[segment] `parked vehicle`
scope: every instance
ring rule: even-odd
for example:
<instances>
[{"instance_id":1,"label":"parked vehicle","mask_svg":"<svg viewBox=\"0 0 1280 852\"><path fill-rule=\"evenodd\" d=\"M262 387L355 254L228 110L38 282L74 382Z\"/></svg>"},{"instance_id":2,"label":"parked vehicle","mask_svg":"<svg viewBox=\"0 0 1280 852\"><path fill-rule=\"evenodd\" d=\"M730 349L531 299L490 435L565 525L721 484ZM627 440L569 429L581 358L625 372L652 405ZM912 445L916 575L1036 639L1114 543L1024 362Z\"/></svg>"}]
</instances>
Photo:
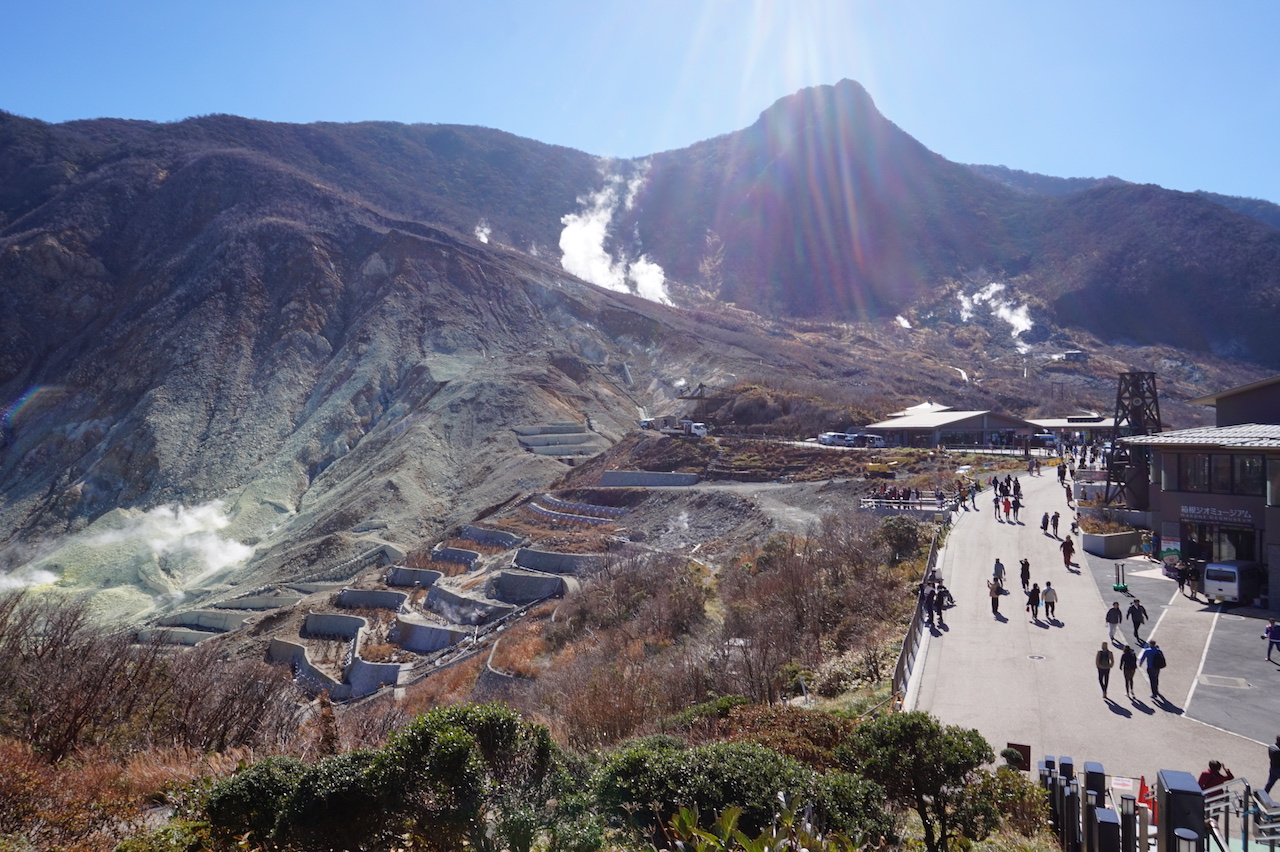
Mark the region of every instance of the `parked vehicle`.
<instances>
[{"instance_id":1,"label":"parked vehicle","mask_svg":"<svg viewBox=\"0 0 1280 852\"><path fill-rule=\"evenodd\" d=\"M828 446L846 446L845 433L839 432L824 432L817 437L820 444Z\"/></svg>"},{"instance_id":2,"label":"parked vehicle","mask_svg":"<svg viewBox=\"0 0 1280 852\"><path fill-rule=\"evenodd\" d=\"M845 438L846 445L851 447L870 448L885 448L887 445L883 436L864 432L859 432L855 433L846 433Z\"/></svg>"},{"instance_id":3,"label":"parked vehicle","mask_svg":"<svg viewBox=\"0 0 1280 852\"><path fill-rule=\"evenodd\" d=\"M1218 598L1224 601L1248 604L1252 603L1262 594L1265 575L1264 569L1257 563L1244 560L1228 560L1221 562L1211 562L1206 565L1202 579L1202 587L1205 594L1211 599Z\"/></svg>"}]
</instances>

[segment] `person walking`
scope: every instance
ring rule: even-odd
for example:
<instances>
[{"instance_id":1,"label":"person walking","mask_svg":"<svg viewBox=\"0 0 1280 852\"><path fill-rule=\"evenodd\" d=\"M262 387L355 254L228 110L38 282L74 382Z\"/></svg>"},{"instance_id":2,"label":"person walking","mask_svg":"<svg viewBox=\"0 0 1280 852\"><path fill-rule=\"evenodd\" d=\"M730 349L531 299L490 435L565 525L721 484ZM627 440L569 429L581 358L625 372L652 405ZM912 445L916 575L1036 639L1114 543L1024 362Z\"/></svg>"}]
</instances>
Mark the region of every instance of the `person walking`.
<instances>
[{"instance_id":1,"label":"person walking","mask_svg":"<svg viewBox=\"0 0 1280 852\"><path fill-rule=\"evenodd\" d=\"M1201 570L1198 564L1193 562L1188 569L1188 584L1191 590L1190 598L1194 601L1198 601L1197 595L1201 578Z\"/></svg>"},{"instance_id":2,"label":"person walking","mask_svg":"<svg viewBox=\"0 0 1280 852\"><path fill-rule=\"evenodd\" d=\"M1050 521L1054 537L1058 538L1059 523L1060 515L1056 510L1052 515Z\"/></svg>"},{"instance_id":3,"label":"person walking","mask_svg":"<svg viewBox=\"0 0 1280 852\"><path fill-rule=\"evenodd\" d=\"M993 496L993 507L995 515L998 521L1000 520L1001 497L997 488Z\"/></svg>"},{"instance_id":4,"label":"person walking","mask_svg":"<svg viewBox=\"0 0 1280 852\"><path fill-rule=\"evenodd\" d=\"M1266 659L1270 662L1275 662L1272 658L1272 651L1280 646L1280 625L1277 625L1276 619L1271 618L1263 633L1262 638L1268 641Z\"/></svg>"},{"instance_id":5,"label":"person walking","mask_svg":"<svg viewBox=\"0 0 1280 852\"><path fill-rule=\"evenodd\" d=\"M1005 523L1009 523L1011 510L1011 502L1008 496L1003 498L1002 503Z\"/></svg>"},{"instance_id":6,"label":"person walking","mask_svg":"<svg viewBox=\"0 0 1280 852\"><path fill-rule=\"evenodd\" d=\"M1105 621L1108 627L1110 641L1117 645L1121 645L1116 638L1116 633L1123 620L1124 615L1120 608L1119 601L1113 603L1111 608L1106 612Z\"/></svg>"},{"instance_id":7,"label":"person walking","mask_svg":"<svg viewBox=\"0 0 1280 852\"><path fill-rule=\"evenodd\" d=\"M1074 543L1071 536L1067 535L1058 547L1062 550L1064 567L1070 569L1074 552Z\"/></svg>"},{"instance_id":8,"label":"person walking","mask_svg":"<svg viewBox=\"0 0 1280 852\"><path fill-rule=\"evenodd\" d=\"M1045 607L1046 619L1052 622L1055 618L1055 614L1056 604L1058 600L1058 591L1051 586L1051 582L1047 581L1041 597Z\"/></svg>"},{"instance_id":9,"label":"person walking","mask_svg":"<svg viewBox=\"0 0 1280 852\"><path fill-rule=\"evenodd\" d=\"M1006 575L1005 567L998 557L995 561L993 568L993 579L997 585L1003 589Z\"/></svg>"},{"instance_id":10,"label":"person walking","mask_svg":"<svg viewBox=\"0 0 1280 852\"><path fill-rule=\"evenodd\" d=\"M1031 590L1027 592L1027 611L1032 614L1034 621L1039 622L1039 609L1041 601L1041 591L1038 583L1032 585Z\"/></svg>"},{"instance_id":11,"label":"person walking","mask_svg":"<svg viewBox=\"0 0 1280 852\"><path fill-rule=\"evenodd\" d=\"M1023 505L1020 498L1020 494L1016 494L1012 501L1012 512L1014 523L1020 523L1019 513Z\"/></svg>"},{"instance_id":12,"label":"person walking","mask_svg":"<svg viewBox=\"0 0 1280 852\"><path fill-rule=\"evenodd\" d=\"M1263 791L1270 795L1271 788L1280 777L1280 736L1277 736L1276 742L1268 747L1268 755L1270 768L1268 779Z\"/></svg>"},{"instance_id":13,"label":"person walking","mask_svg":"<svg viewBox=\"0 0 1280 852\"><path fill-rule=\"evenodd\" d=\"M1046 535L1048 534L1048 529L1050 521L1049 513L1045 512L1042 517L1041 521L1041 525L1042 533Z\"/></svg>"},{"instance_id":14,"label":"person walking","mask_svg":"<svg viewBox=\"0 0 1280 852\"><path fill-rule=\"evenodd\" d=\"M1234 774L1218 760L1210 760L1206 771L1201 773L1198 779L1198 786L1203 790L1208 790L1222 785L1235 778Z\"/></svg>"},{"instance_id":15,"label":"person walking","mask_svg":"<svg viewBox=\"0 0 1280 852\"><path fill-rule=\"evenodd\" d=\"M1138 666L1138 661L1137 656L1132 647L1126 644L1122 650L1119 664L1125 683L1126 695L1131 699L1134 697L1133 692L1134 677Z\"/></svg>"},{"instance_id":16,"label":"person walking","mask_svg":"<svg viewBox=\"0 0 1280 852\"><path fill-rule=\"evenodd\" d=\"M1165 657L1157 642L1151 641L1144 650L1139 658L1139 664L1146 668L1151 688L1151 699L1162 697L1159 690L1159 680L1160 672L1166 665Z\"/></svg>"},{"instance_id":17,"label":"person walking","mask_svg":"<svg viewBox=\"0 0 1280 852\"><path fill-rule=\"evenodd\" d=\"M1136 597L1127 610L1127 617L1132 621L1135 639L1141 645L1143 642L1138 634L1140 627L1148 620L1148 616L1147 612L1140 602Z\"/></svg>"},{"instance_id":18,"label":"person walking","mask_svg":"<svg viewBox=\"0 0 1280 852\"><path fill-rule=\"evenodd\" d=\"M1020 561L1020 578L1023 591L1027 592L1030 582L1030 564L1028 559L1024 557Z\"/></svg>"},{"instance_id":19,"label":"person walking","mask_svg":"<svg viewBox=\"0 0 1280 852\"><path fill-rule=\"evenodd\" d=\"M927 625L932 625L934 620L935 600L936 591L932 584L926 584L922 590L921 595L921 602Z\"/></svg>"},{"instance_id":20,"label":"person walking","mask_svg":"<svg viewBox=\"0 0 1280 852\"><path fill-rule=\"evenodd\" d=\"M1185 562L1179 561L1175 568L1175 575L1179 590L1179 593L1185 595L1185 589L1189 575L1188 567Z\"/></svg>"},{"instance_id":21,"label":"person walking","mask_svg":"<svg viewBox=\"0 0 1280 852\"><path fill-rule=\"evenodd\" d=\"M1002 591L1000 584L991 579L987 584L991 603L991 607L993 615L998 615L998 611L999 601Z\"/></svg>"},{"instance_id":22,"label":"person walking","mask_svg":"<svg viewBox=\"0 0 1280 852\"><path fill-rule=\"evenodd\" d=\"M1144 556L1148 560L1152 560L1152 536L1150 531L1143 531L1141 538L1141 544Z\"/></svg>"},{"instance_id":23,"label":"person walking","mask_svg":"<svg viewBox=\"0 0 1280 852\"><path fill-rule=\"evenodd\" d=\"M1108 691L1110 673L1115 663L1114 656L1107 643L1103 642L1099 650L1095 656L1095 663L1097 670L1099 683L1101 688L1105 699Z\"/></svg>"}]
</instances>

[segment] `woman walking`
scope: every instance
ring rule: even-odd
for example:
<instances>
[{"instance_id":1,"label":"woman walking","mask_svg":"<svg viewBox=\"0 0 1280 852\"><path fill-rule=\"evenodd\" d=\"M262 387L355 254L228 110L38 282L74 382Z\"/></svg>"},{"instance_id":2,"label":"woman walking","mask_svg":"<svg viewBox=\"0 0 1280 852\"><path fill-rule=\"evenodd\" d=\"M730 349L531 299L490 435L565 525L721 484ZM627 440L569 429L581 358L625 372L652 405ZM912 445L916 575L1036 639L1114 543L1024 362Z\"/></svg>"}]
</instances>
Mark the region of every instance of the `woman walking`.
<instances>
[{"instance_id":1,"label":"woman walking","mask_svg":"<svg viewBox=\"0 0 1280 852\"><path fill-rule=\"evenodd\" d=\"M1131 700L1134 696L1133 691L1134 678L1138 665L1137 656L1132 647L1126 644L1123 648L1120 659L1119 665L1124 679L1126 694Z\"/></svg>"},{"instance_id":2,"label":"woman walking","mask_svg":"<svg viewBox=\"0 0 1280 852\"><path fill-rule=\"evenodd\" d=\"M1038 583L1032 585L1031 590L1027 592L1027 611L1032 614L1034 621L1039 622L1039 609L1041 601L1041 591Z\"/></svg>"},{"instance_id":3,"label":"woman walking","mask_svg":"<svg viewBox=\"0 0 1280 852\"><path fill-rule=\"evenodd\" d=\"M1063 556L1064 567L1070 569L1075 548L1073 540L1071 536L1067 535L1059 546Z\"/></svg>"}]
</instances>

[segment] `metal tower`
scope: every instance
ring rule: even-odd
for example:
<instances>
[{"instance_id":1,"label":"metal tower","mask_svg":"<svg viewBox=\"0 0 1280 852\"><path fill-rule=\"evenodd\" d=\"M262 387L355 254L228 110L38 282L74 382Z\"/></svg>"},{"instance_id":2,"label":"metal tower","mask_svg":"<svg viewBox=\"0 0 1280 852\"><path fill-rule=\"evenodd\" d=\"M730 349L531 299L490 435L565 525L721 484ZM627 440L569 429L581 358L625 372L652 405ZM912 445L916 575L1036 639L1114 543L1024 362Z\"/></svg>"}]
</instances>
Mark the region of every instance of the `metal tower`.
<instances>
[{"instance_id":1,"label":"metal tower","mask_svg":"<svg viewBox=\"0 0 1280 852\"><path fill-rule=\"evenodd\" d=\"M1148 476L1149 452L1146 448L1131 448L1114 439L1160 433L1162 429L1155 372L1120 373L1115 406L1115 425L1112 450L1108 461L1108 480L1103 505L1121 502L1134 508L1146 509L1146 487L1134 488L1135 484L1144 483Z\"/></svg>"}]
</instances>

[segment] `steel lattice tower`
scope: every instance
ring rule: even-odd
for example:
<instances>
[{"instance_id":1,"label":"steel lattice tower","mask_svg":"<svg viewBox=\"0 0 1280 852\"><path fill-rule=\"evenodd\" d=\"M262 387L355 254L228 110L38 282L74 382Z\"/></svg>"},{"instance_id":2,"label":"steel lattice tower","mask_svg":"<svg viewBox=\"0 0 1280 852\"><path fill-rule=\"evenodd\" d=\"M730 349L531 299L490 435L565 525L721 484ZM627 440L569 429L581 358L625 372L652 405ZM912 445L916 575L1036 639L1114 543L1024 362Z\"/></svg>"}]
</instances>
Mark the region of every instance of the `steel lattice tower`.
<instances>
[{"instance_id":1,"label":"steel lattice tower","mask_svg":"<svg viewBox=\"0 0 1280 852\"><path fill-rule=\"evenodd\" d=\"M1108 466L1108 481L1103 504L1109 505L1127 496L1126 504L1139 508L1135 503L1145 503L1145 491L1132 488L1135 481L1146 478L1149 459L1146 448L1134 450L1116 440L1120 438L1156 434L1162 430L1155 372L1128 372L1119 375L1115 409L1113 444Z\"/></svg>"}]
</instances>

